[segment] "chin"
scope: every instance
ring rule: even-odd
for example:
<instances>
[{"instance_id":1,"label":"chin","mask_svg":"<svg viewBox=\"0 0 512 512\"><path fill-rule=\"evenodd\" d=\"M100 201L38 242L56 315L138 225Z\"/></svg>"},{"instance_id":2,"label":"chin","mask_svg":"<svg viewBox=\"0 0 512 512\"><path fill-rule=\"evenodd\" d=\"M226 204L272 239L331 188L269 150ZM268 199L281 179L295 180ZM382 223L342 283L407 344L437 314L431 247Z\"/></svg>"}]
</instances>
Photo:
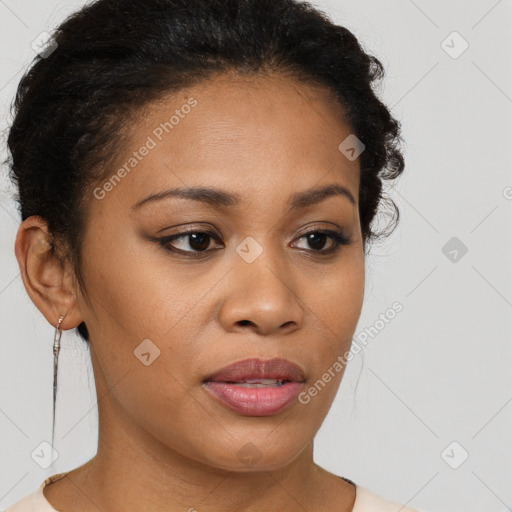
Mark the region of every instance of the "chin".
<instances>
[{"instance_id":1,"label":"chin","mask_svg":"<svg viewBox=\"0 0 512 512\"><path fill-rule=\"evenodd\" d=\"M227 471L242 472L276 471L285 467L298 457L303 450L298 443L293 445L281 443L280 445L274 446L265 441L267 436L263 437L260 441L253 436L246 441L234 441L228 449L225 448L218 452L218 457L211 453L208 458L211 465Z\"/></svg>"}]
</instances>

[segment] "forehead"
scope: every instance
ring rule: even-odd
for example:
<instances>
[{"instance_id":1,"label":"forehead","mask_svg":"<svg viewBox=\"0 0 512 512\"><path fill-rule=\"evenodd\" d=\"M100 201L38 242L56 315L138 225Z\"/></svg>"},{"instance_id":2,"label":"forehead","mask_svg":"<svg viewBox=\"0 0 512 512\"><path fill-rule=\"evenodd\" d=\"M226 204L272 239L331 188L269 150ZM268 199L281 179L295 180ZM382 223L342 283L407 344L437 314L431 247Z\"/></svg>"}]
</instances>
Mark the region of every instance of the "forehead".
<instances>
[{"instance_id":1,"label":"forehead","mask_svg":"<svg viewBox=\"0 0 512 512\"><path fill-rule=\"evenodd\" d=\"M348 160L339 150L340 143L353 132L346 122L345 111L329 88L302 83L294 79L279 75L243 77L226 74L184 89L148 106L130 127L129 150L118 160L116 169L134 158L132 153L146 146L151 148L136 164L114 193L127 195L133 204L144 195L172 186L213 185L251 195L255 193L268 194L268 190L277 187L293 190L315 185L324 177L330 182L337 181L348 187L356 196L359 185L359 162Z\"/></svg>"}]
</instances>

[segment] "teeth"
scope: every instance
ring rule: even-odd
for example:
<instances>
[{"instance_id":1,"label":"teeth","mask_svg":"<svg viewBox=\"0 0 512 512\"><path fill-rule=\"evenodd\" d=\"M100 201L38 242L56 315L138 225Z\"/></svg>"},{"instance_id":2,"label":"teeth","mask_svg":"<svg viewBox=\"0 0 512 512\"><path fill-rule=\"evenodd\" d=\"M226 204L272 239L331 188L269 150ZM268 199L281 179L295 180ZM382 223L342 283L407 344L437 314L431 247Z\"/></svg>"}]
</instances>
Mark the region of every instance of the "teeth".
<instances>
[{"instance_id":1,"label":"teeth","mask_svg":"<svg viewBox=\"0 0 512 512\"><path fill-rule=\"evenodd\" d=\"M244 382L248 384L258 384L256 383L265 384L275 384L279 382L283 382L276 379L246 379Z\"/></svg>"},{"instance_id":2,"label":"teeth","mask_svg":"<svg viewBox=\"0 0 512 512\"><path fill-rule=\"evenodd\" d=\"M243 387L263 387L276 386L280 386L284 384L284 380L272 379L248 379L243 382L236 382L235 385Z\"/></svg>"}]
</instances>

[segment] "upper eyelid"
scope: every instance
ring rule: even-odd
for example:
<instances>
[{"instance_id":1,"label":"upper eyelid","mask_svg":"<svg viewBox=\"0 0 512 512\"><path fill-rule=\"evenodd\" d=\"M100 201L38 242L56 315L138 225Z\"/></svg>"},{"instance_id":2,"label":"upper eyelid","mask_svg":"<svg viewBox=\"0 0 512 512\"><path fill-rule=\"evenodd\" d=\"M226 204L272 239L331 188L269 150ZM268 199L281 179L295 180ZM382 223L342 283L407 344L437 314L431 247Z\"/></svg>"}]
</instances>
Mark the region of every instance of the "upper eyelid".
<instances>
[{"instance_id":1,"label":"upper eyelid","mask_svg":"<svg viewBox=\"0 0 512 512\"><path fill-rule=\"evenodd\" d=\"M182 234L186 235L190 233L198 233L211 232L219 237L223 237L221 232L211 224L207 223L202 226L200 222L196 227L194 223L190 224L182 224L174 227L179 230L173 235L167 235L170 236L177 236ZM309 233L310 231L325 230L344 232L343 228L334 222L328 221L316 221L319 225L306 227L302 233L305 234ZM236 230L229 228L224 230L226 235L231 236ZM156 232L159 233L170 228L162 228ZM279 228L278 233L282 234L285 230Z\"/></svg>"},{"instance_id":2,"label":"upper eyelid","mask_svg":"<svg viewBox=\"0 0 512 512\"><path fill-rule=\"evenodd\" d=\"M185 237L191 234L200 233L208 234L210 236L218 238L222 238L222 235L212 228L203 228L197 227L199 228L182 229L184 230L171 235L167 235L161 238L166 239L176 239L180 237ZM298 234L294 239L303 237L312 232L326 232L326 234L332 234L347 235L345 231L341 228L337 228L333 226L334 227L310 227L303 231Z\"/></svg>"}]
</instances>

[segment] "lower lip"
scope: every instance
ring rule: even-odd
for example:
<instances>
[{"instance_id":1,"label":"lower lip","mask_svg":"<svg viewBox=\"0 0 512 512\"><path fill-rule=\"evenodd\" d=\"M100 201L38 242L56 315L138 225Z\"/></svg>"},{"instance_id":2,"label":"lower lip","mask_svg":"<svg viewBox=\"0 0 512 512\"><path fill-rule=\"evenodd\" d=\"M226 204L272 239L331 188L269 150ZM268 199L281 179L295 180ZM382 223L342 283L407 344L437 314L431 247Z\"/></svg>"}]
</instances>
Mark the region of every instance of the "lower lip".
<instances>
[{"instance_id":1,"label":"lower lip","mask_svg":"<svg viewBox=\"0 0 512 512\"><path fill-rule=\"evenodd\" d=\"M303 386L302 382L290 382L286 383L281 386L273 386L252 388L239 386L222 382L214 382L208 381L203 385L228 408L246 416L268 416L278 414L292 404Z\"/></svg>"}]
</instances>

